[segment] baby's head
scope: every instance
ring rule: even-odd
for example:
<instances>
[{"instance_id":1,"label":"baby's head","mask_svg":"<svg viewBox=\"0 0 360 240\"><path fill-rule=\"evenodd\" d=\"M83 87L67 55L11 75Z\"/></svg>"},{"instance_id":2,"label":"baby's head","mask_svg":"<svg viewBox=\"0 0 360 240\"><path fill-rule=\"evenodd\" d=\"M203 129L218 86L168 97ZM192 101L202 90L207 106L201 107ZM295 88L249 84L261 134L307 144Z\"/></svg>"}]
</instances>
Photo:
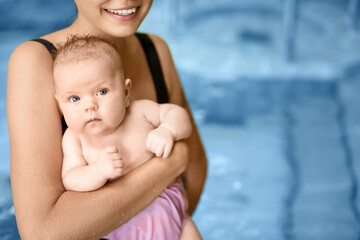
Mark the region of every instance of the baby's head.
<instances>
[{"instance_id":1,"label":"baby's head","mask_svg":"<svg viewBox=\"0 0 360 240\"><path fill-rule=\"evenodd\" d=\"M122 65L120 56L117 51L114 45L109 41L99 37L88 35L81 36L77 35L72 35L68 37L66 42L58 46L57 53L54 62L54 72L60 68L67 65L81 62L86 60L93 59L110 58L113 68L122 72L123 75Z\"/></svg>"},{"instance_id":2,"label":"baby's head","mask_svg":"<svg viewBox=\"0 0 360 240\"><path fill-rule=\"evenodd\" d=\"M100 38L92 36L72 36L62 45L58 48L58 52L54 61L53 71L55 84L56 98L63 113L66 122L70 129L79 133L84 133L94 135L101 135L109 133L115 130L120 124L125 116L126 109L129 105L129 99L131 83L130 79L125 80L120 56L113 45L109 42Z\"/></svg>"}]
</instances>

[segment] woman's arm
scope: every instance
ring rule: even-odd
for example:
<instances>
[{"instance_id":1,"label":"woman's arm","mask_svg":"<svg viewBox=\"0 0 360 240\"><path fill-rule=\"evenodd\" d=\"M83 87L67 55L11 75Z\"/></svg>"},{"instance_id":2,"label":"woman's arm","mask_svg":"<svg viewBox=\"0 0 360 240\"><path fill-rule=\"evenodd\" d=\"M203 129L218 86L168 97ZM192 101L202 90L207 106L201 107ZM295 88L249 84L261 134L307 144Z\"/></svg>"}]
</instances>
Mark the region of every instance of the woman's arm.
<instances>
[{"instance_id":1,"label":"woman's arm","mask_svg":"<svg viewBox=\"0 0 360 240\"><path fill-rule=\"evenodd\" d=\"M61 169L62 161L61 140L62 136L60 116L54 96L54 88L52 76L52 60L46 49L41 45L35 42L25 42L14 51L9 62L8 77L7 109L11 159L11 183L16 217L19 230L22 239L98 239L110 232L142 210L162 192L173 180L186 169L187 149L185 144L180 142L173 148L173 153L168 159L154 158L121 178L116 180L96 191L83 193L69 191L65 191L61 179Z\"/></svg>"},{"instance_id":2,"label":"woman's arm","mask_svg":"<svg viewBox=\"0 0 360 240\"><path fill-rule=\"evenodd\" d=\"M162 68L170 98L170 102L181 106L187 110L191 119L193 132L191 136L185 140L189 149L189 155L190 159L185 172L185 179L186 181L185 186L188 197L189 204L188 213L192 215L200 198L205 182L207 171L207 159L203 145L190 109L183 91L182 86L173 61L172 56L167 45L163 39L153 35L149 35L153 41L159 55Z\"/></svg>"}]
</instances>

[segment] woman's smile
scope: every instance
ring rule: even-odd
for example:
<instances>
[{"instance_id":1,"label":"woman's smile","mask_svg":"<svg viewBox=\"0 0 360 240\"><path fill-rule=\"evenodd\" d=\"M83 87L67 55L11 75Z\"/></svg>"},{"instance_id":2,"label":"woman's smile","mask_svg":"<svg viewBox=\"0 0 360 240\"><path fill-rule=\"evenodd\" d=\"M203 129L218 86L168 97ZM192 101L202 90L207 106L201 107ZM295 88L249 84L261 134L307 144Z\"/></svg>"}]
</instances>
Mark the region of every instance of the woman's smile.
<instances>
[{"instance_id":1,"label":"woman's smile","mask_svg":"<svg viewBox=\"0 0 360 240\"><path fill-rule=\"evenodd\" d=\"M137 10L137 8L135 7L128 9L112 10L114 9L105 9L105 11L119 15L123 16L127 16L131 14L136 12Z\"/></svg>"},{"instance_id":2,"label":"woman's smile","mask_svg":"<svg viewBox=\"0 0 360 240\"><path fill-rule=\"evenodd\" d=\"M125 21L134 19L136 17L138 10L139 7L131 7L133 8L121 9L104 9L107 14L119 20Z\"/></svg>"}]
</instances>

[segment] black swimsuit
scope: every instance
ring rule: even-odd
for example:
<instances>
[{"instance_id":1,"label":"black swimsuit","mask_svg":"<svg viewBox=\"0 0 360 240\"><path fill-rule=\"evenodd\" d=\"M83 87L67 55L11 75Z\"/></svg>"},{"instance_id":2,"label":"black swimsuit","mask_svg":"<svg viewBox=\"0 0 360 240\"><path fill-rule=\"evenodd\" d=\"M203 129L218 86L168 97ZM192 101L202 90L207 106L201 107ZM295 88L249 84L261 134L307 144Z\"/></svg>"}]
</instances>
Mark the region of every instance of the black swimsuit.
<instances>
[{"instance_id":1,"label":"black swimsuit","mask_svg":"<svg viewBox=\"0 0 360 240\"><path fill-rule=\"evenodd\" d=\"M168 94L165 83L160 62L158 56L157 52L155 48L151 39L146 34L142 33L135 33L140 42L142 46L145 53L154 83L154 85L156 90L157 100L158 103L167 103L169 100ZM55 57L57 50L55 46L50 42L44 39L39 38L35 39L32 39L32 41L36 41L44 45L48 50L53 57ZM66 130L67 126L63 117L62 118L62 122L63 132Z\"/></svg>"}]
</instances>

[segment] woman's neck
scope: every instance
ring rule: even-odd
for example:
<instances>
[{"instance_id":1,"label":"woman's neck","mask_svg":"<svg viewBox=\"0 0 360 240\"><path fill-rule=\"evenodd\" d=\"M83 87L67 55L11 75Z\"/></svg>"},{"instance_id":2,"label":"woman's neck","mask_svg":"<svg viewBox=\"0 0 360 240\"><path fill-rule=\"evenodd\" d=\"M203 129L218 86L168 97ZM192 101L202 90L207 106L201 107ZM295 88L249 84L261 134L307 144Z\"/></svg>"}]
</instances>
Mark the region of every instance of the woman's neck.
<instances>
[{"instance_id":1,"label":"woman's neck","mask_svg":"<svg viewBox=\"0 0 360 240\"><path fill-rule=\"evenodd\" d=\"M105 33L82 19L78 17L77 17L73 23L67 28L68 34L68 35L72 34L73 35L92 35L101 37L113 42L117 47L119 51L123 51L121 50L125 48L124 47L126 40L131 36L125 37L115 37Z\"/></svg>"}]
</instances>

